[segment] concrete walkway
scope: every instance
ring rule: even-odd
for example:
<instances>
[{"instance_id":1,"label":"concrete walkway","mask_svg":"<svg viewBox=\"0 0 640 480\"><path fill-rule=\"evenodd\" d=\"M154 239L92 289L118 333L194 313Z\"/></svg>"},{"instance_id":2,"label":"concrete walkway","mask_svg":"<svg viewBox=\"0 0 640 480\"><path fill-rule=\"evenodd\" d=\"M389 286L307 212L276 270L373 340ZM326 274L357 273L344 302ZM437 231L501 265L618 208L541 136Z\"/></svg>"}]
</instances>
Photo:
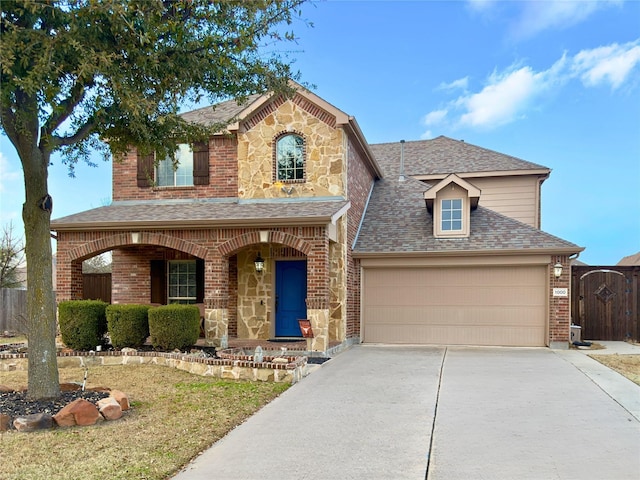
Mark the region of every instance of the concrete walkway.
<instances>
[{"instance_id":1,"label":"concrete walkway","mask_svg":"<svg viewBox=\"0 0 640 480\"><path fill-rule=\"evenodd\" d=\"M558 354L550 349L443 347L403 347L357 346L337 356L279 397L188 465L175 479L264 479L268 480L333 479L576 479L635 479L640 469L640 421L575 365L567 352ZM622 382L625 394L640 396L640 387ZM610 385L625 378L611 371ZM578 351L579 359L596 363Z\"/></svg>"}]
</instances>

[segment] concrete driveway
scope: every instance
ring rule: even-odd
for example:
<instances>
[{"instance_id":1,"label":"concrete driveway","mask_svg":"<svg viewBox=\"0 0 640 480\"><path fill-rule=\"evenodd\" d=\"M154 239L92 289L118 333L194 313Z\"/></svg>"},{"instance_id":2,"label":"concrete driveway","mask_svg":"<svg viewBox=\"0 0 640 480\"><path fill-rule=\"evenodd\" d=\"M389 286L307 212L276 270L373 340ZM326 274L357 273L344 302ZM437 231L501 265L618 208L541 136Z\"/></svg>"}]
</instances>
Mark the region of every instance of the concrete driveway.
<instances>
[{"instance_id":1,"label":"concrete driveway","mask_svg":"<svg viewBox=\"0 0 640 480\"><path fill-rule=\"evenodd\" d=\"M640 421L599 386L572 363L571 358L547 349L504 348L356 346L332 359L230 433L185 468L175 479L261 479L272 480L329 479L583 479L636 479L640 468ZM640 387L613 373L616 386L626 397L640 397Z\"/></svg>"}]
</instances>

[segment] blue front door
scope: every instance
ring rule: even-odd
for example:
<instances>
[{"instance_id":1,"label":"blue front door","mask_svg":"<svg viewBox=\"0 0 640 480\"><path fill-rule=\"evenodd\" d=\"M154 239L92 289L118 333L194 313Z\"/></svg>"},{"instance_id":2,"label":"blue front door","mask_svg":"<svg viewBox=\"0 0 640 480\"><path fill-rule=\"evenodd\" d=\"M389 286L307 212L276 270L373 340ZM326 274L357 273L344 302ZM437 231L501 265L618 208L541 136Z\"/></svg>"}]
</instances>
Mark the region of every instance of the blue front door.
<instances>
[{"instance_id":1,"label":"blue front door","mask_svg":"<svg viewBox=\"0 0 640 480\"><path fill-rule=\"evenodd\" d=\"M275 311L275 337L298 337L302 336L297 319L306 319L306 306L305 302L307 293L307 269L306 260L300 261L280 261L276 262L276 288Z\"/></svg>"}]
</instances>

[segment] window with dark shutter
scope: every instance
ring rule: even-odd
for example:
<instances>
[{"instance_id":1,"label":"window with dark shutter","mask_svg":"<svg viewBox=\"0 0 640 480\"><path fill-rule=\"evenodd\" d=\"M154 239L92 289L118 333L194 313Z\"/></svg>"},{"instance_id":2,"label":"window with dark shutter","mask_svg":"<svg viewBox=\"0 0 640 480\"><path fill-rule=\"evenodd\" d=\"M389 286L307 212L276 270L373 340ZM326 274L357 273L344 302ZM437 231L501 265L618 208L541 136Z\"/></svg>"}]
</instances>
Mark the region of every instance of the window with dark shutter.
<instances>
[{"instance_id":1,"label":"window with dark shutter","mask_svg":"<svg viewBox=\"0 0 640 480\"><path fill-rule=\"evenodd\" d=\"M198 142L193 144L193 181L194 185L209 185L209 153L208 142Z\"/></svg>"},{"instance_id":2,"label":"window with dark shutter","mask_svg":"<svg viewBox=\"0 0 640 480\"><path fill-rule=\"evenodd\" d=\"M138 153L137 156L137 186L143 188L147 188L152 186L154 178L154 154L142 155Z\"/></svg>"}]
</instances>

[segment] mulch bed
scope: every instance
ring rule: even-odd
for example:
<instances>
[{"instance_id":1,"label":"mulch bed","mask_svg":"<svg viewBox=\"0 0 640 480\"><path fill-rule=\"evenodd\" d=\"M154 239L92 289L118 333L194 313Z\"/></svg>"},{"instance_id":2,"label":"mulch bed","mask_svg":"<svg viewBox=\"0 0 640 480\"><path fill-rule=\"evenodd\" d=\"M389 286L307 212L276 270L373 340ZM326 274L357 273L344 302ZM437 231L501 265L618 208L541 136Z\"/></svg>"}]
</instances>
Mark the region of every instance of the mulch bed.
<instances>
[{"instance_id":1,"label":"mulch bed","mask_svg":"<svg viewBox=\"0 0 640 480\"><path fill-rule=\"evenodd\" d=\"M64 407L75 400L81 398L89 401L95 404L101 399L109 396L109 392L84 391L78 390L76 391L62 392L58 398L50 400L33 401L27 399L27 392L18 392L0 393L0 413L5 414L12 418L15 418L31 414L44 413L54 415Z\"/></svg>"}]
</instances>

